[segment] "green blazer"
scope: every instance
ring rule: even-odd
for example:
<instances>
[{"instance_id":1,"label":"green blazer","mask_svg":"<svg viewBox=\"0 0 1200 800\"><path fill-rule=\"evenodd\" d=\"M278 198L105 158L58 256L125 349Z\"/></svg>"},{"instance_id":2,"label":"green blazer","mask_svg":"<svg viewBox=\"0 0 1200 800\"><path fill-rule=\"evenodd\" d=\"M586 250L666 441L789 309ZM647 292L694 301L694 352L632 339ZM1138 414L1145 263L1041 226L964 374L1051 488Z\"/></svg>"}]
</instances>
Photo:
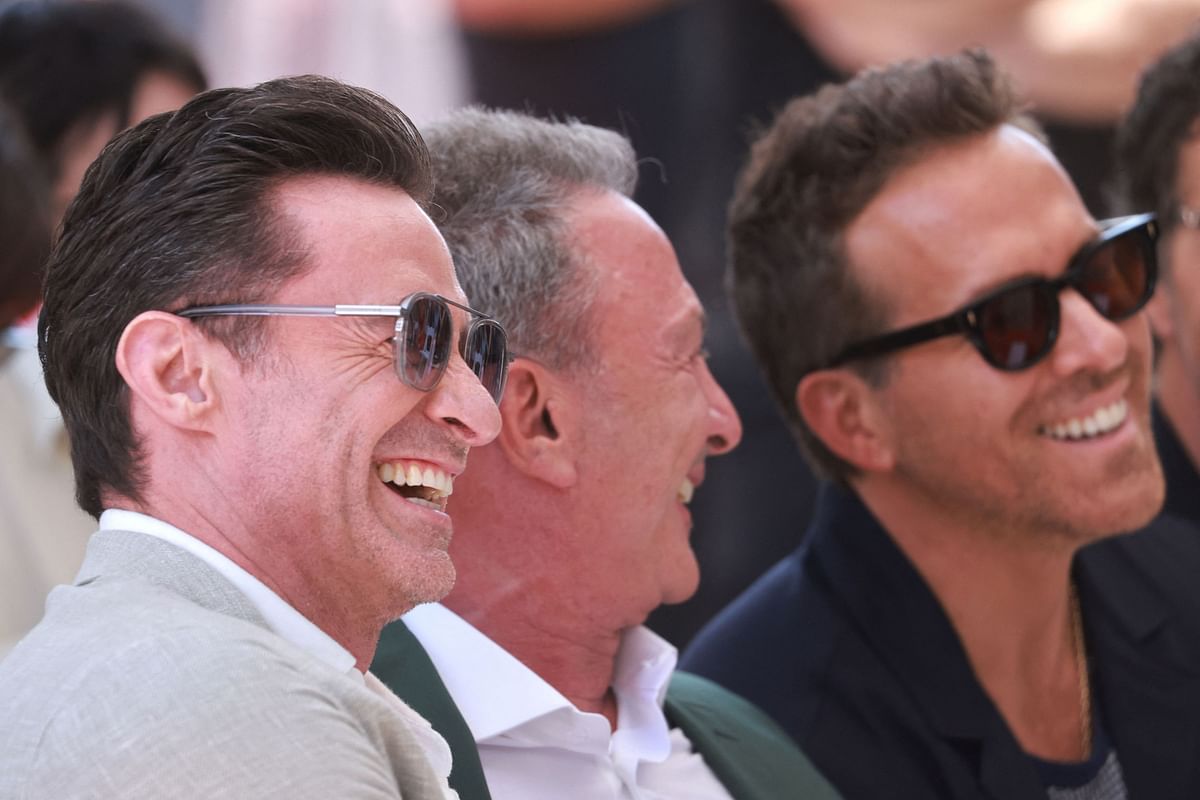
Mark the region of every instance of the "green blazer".
<instances>
[{"instance_id":1,"label":"green blazer","mask_svg":"<svg viewBox=\"0 0 1200 800\"><path fill-rule=\"evenodd\" d=\"M671 679L665 702L665 713L671 727L679 727L735 800L840 800L840 796L813 766L783 730L755 706L705 679L677 671ZM463 800L491 800L474 738L422 646L400 620L385 627L370 671L428 721L447 741L454 757L449 782Z\"/></svg>"}]
</instances>

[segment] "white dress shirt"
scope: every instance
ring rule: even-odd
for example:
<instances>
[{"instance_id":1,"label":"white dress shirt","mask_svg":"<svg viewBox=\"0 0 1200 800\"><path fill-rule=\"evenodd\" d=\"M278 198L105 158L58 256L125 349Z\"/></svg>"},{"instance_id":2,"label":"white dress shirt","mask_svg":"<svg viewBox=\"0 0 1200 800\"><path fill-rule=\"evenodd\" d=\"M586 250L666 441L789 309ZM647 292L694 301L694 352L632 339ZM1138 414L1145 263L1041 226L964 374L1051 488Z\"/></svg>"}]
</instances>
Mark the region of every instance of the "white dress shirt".
<instances>
[{"instance_id":1,"label":"white dress shirt","mask_svg":"<svg viewBox=\"0 0 1200 800\"><path fill-rule=\"evenodd\" d=\"M679 729L669 730L661 705L678 656L674 648L644 626L626 631L617 655L613 684L618 710L618 726L614 733L604 715L582 711L530 669L459 616L437 603L415 607L402 619L425 648L475 738L493 800L664 800L671 797L692 800L729 800L730 796Z\"/></svg>"},{"instance_id":2,"label":"white dress shirt","mask_svg":"<svg viewBox=\"0 0 1200 800\"><path fill-rule=\"evenodd\" d=\"M245 596L258 611L274 633L334 669L363 684L392 703L420 743L435 772L444 780L448 777L451 767L451 755L448 745L427 721L396 696L370 672L363 674L355 668L356 660L353 654L299 612L263 583L219 551L168 523L150 516L126 510L109 509L103 512L99 520L100 536L106 530L119 530L145 534L168 542L196 556L220 574ZM447 798L458 797L447 785Z\"/></svg>"}]
</instances>

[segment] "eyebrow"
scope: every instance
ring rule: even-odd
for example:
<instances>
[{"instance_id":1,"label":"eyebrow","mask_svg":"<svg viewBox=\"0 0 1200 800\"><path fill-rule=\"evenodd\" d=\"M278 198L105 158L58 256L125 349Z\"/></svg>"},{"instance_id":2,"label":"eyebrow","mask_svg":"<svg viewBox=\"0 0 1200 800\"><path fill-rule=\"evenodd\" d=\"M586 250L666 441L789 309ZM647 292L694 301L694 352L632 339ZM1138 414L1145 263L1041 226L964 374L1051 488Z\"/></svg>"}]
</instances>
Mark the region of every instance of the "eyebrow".
<instances>
[{"instance_id":1,"label":"eyebrow","mask_svg":"<svg viewBox=\"0 0 1200 800\"><path fill-rule=\"evenodd\" d=\"M989 283L971 293L961 305L964 306L973 304L991 295L1011 287L1019 285L1032 279L1052 279L1041 273L1030 270L1013 276L1008 276ZM1097 240L1103 232L1103 228L1092 230L1090 237L1076 246L1059 272L1051 277L1057 277L1065 273L1071 266L1076 256L1085 248Z\"/></svg>"}]
</instances>

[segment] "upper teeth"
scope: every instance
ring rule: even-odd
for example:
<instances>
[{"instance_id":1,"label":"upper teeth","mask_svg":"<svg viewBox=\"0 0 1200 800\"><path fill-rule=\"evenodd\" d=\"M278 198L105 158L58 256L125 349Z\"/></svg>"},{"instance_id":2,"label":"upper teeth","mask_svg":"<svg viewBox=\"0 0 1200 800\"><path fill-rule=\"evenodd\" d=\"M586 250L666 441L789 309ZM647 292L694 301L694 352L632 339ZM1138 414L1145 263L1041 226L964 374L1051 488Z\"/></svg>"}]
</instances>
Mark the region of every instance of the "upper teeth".
<instances>
[{"instance_id":1,"label":"upper teeth","mask_svg":"<svg viewBox=\"0 0 1200 800\"><path fill-rule=\"evenodd\" d=\"M1042 426L1040 433L1059 440L1075 440L1093 437L1114 430L1124 421L1128 413L1128 406L1126 401L1122 399L1097 410L1087 417L1070 419L1053 425Z\"/></svg>"},{"instance_id":2,"label":"upper teeth","mask_svg":"<svg viewBox=\"0 0 1200 800\"><path fill-rule=\"evenodd\" d=\"M431 488L442 497L448 497L453 492L453 479L451 475L435 467L428 465L421 465L414 462L392 462L380 464L377 468L377 474L381 480L400 486L423 486Z\"/></svg>"},{"instance_id":3,"label":"upper teeth","mask_svg":"<svg viewBox=\"0 0 1200 800\"><path fill-rule=\"evenodd\" d=\"M685 504L690 503L695 491L695 487L691 480L685 477L680 484L677 494L680 501Z\"/></svg>"}]
</instances>

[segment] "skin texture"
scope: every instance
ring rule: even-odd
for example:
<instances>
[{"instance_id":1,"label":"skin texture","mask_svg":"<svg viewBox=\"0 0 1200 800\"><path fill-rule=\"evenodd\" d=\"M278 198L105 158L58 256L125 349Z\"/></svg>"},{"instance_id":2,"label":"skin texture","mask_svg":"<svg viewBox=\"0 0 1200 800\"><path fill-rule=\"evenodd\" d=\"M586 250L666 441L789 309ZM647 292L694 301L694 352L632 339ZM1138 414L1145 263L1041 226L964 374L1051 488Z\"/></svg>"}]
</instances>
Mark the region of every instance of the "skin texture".
<instances>
[{"instance_id":1,"label":"skin texture","mask_svg":"<svg viewBox=\"0 0 1200 800\"><path fill-rule=\"evenodd\" d=\"M446 513L415 505L387 488L374 472L378 464L401 459L424 462L456 475L465 468L468 448L490 442L500 428L497 407L456 352L441 383L427 394L402 385L393 371L391 318L271 318L266 349L255 362L240 363L217 341L202 336L193 322L161 312L147 312L131 322L119 347L118 365L130 386L133 426L146 442L149 482L142 507L114 497L107 505L151 513L205 541L248 570L354 654L361 670L369 664L381 626L419 602L439 599L452 587L455 572L447 554L452 524ZM289 179L276 190L273 202L298 236L311 268L264 301L279 304L396 303L413 291L431 291L465 303L443 241L425 214L406 193L337 176ZM467 315L455 310L455 325L461 331Z\"/></svg>"},{"instance_id":2,"label":"skin texture","mask_svg":"<svg viewBox=\"0 0 1200 800\"><path fill-rule=\"evenodd\" d=\"M1102 318L1077 292L1061 293L1062 323L1058 343L1045 359L1027 370L1009 374L989 367L963 336L944 337L889 355L890 374L882 386L870 387L848 368L808 375L797 393L802 413L831 447L864 469L854 486L937 594L964 642L977 674L1028 753L1065 760L1081 757L1079 679L1069 624L1068 570L1073 553L1083 544L1146 524L1162 503L1163 483L1149 426L1150 336L1144 313L1116 325ZM1028 275L1056 276L1097 229L1065 174L1040 142L1007 125L991 133L935 149L896 174L846 231L846 248L857 280L872 289L890 312L890 330L940 316L1005 283ZM1042 427L1086 415L1124 397L1130 413L1118 429L1090 441L1056 441L1043 434Z\"/></svg>"},{"instance_id":3,"label":"skin texture","mask_svg":"<svg viewBox=\"0 0 1200 800\"><path fill-rule=\"evenodd\" d=\"M526 358L515 361L502 410L504 430L496 443L476 453L477 468L458 483L450 506L458 526L452 552L460 577L446 604L494 639L584 710L616 715L609 688L621 631L642 622L660 603L685 601L697 588L698 568L689 541L691 517L678 492L685 477L700 484L706 456L724 453L736 445L742 433L736 412L709 372L703 353L703 312L664 234L638 206L612 192L580 192L567 216L574 253L599 276L592 331L596 363L556 372Z\"/></svg>"},{"instance_id":4,"label":"skin texture","mask_svg":"<svg viewBox=\"0 0 1200 800\"><path fill-rule=\"evenodd\" d=\"M1195 268L1200 261L1200 232L1187 228L1180 224L1160 244L1160 253L1164 260L1158 290L1148 309L1159 347L1157 369L1157 396L1160 405L1194 463L1200 466L1200 420L1194 410L1200 407L1200 272ZM1192 140L1181 147L1176 192L1184 208L1200 208L1200 142Z\"/></svg>"}]
</instances>

